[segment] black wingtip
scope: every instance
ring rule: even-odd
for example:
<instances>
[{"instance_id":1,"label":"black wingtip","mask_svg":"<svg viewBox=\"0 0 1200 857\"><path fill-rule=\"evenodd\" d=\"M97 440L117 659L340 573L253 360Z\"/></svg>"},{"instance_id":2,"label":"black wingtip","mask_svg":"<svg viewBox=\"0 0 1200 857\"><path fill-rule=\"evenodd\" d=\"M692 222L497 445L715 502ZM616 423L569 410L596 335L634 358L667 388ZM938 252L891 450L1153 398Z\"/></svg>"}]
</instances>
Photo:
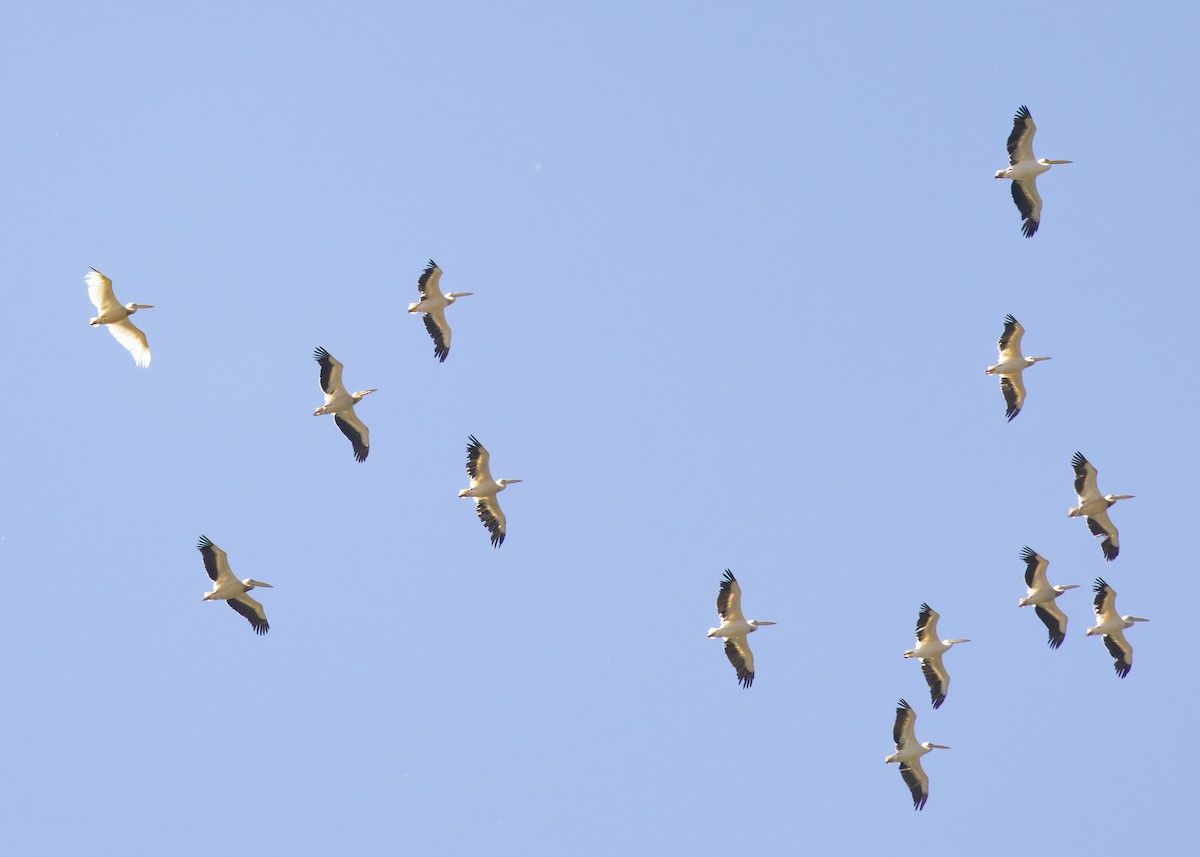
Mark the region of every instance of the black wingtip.
<instances>
[{"instance_id":1,"label":"black wingtip","mask_svg":"<svg viewBox=\"0 0 1200 857\"><path fill-rule=\"evenodd\" d=\"M1030 116L1030 112L1026 105L1021 105L1016 112L1014 119L1020 119L1025 118Z\"/></svg>"},{"instance_id":2,"label":"black wingtip","mask_svg":"<svg viewBox=\"0 0 1200 857\"><path fill-rule=\"evenodd\" d=\"M313 353L313 358L318 362L328 357L329 357L329 353L322 347L318 346Z\"/></svg>"},{"instance_id":3,"label":"black wingtip","mask_svg":"<svg viewBox=\"0 0 1200 857\"><path fill-rule=\"evenodd\" d=\"M726 569L724 573L722 578L723 582L732 583L737 581L730 569Z\"/></svg>"},{"instance_id":4,"label":"black wingtip","mask_svg":"<svg viewBox=\"0 0 1200 857\"><path fill-rule=\"evenodd\" d=\"M1071 460L1072 466L1077 468L1084 466L1088 463L1086 459L1078 450L1073 456Z\"/></svg>"},{"instance_id":5,"label":"black wingtip","mask_svg":"<svg viewBox=\"0 0 1200 857\"><path fill-rule=\"evenodd\" d=\"M1028 561L1034 559L1037 555L1035 551L1029 546L1024 546L1021 551L1021 559Z\"/></svg>"},{"instance_id":6,"label":"black wingtip","mask_svg":"<svg viewBox=\"0 0 1200 857\"><path fill-rule=\"evenodd\" d=\"M214 544L206 535L201 535L197 543L197 549L201 551L214 546Z\"/></svg>"}]
</instances>

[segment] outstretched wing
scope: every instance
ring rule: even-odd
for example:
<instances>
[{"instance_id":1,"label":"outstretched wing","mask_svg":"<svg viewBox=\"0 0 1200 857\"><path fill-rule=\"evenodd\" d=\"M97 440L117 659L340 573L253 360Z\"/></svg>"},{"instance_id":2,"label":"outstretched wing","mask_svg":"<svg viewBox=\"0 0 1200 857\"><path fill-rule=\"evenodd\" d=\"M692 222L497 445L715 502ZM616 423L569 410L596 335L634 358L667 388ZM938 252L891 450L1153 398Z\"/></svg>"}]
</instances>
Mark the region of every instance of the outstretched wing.
<instances>
[{"instance_id":1,"label":"outstretched wing","mask_svg":"<svg viewBox=\"0 0 1200 857\"><path fill-rule=\"evenodd\" d=\"M726 569L722 581L716 603L719 616L724 621L734 623L745 622L741 607L741 588L730 569Z\"/></svg>"},{"instance_id":2,"label":"outstretched wing","mask_svg":"<svg viewBox=\"0 0 1200 857\"><path fill-rule=\"evenodd\" d=\"M149 366L151 359L150 352L145 334L127 318L105 325L114 338L125 348L130 352L137 366L144 368Z\"/></svg>"},{"instance_id":3,"label":"outstretched wing","mask_svg":"<svg viewBox=\"0 0 1200 857\"><path fill-rule=\"evenodd\" d=\"M100 314L102 316L121 306L114 296L111 280L92 267L85 277L85 282L88 287L89 298Z\"/></svg>"},{"instance_id":4,"label":"outstretched wing","mask_svg":"<svg viewBox=\"0 0 1200 857\"><path fill-rule=\"evenodd\" d=\"M243 594L226 600L230 607L248 620L258 635L264 635L269 631L269 627L262 604L247 594Z\"/></svg>"},{"instance_id":5,"label":"outstretched wing","mask_svg":"<svg viewBox=\"0 0 1200 857\"><path fill-rule=\"evenodd\" d=\"M322 347L317 347L314 352L314 359L320 364L320 382L322 390L327 396L336 397L346 396L347 392L342 381L343 364L338 361Z\"/></svg>"},{"instance_id":6,"label":"outstretched wing","mask_svg":"<svg viewBox=\"0 0 1200 857\"><path fill-rule=\"evenodd\" d=\"M504 543L506 532L506 518L500 507L495 494L483 497L476 498L476 511L479 518L491 535L491 543L494 548L500 547Z\"/></svg>"},{"instance_id":7,"label":"outstretched wing","mask_svg":"<svg viewBox=\"0 0 1200 857\"><path fill-rule=\"evenodd\" d=\"M1055 602L1051 601L1044 604L1035 605L1035 613L1048 629L1048 644L1050 648L1055 649L1059 648L1065 639L1068 619Z\"/></svg>"},{"instance_id":8,"label":"outstretched wing","mask_svg":"<svg viewBox=\"0 0 1200 857\"><path fill-rule=\"evenodd\" d=\"M747 637L742 636L727 638L724 649L727 657L737 673L738 683L745 688L751 687L755 676L753 655L747 641Z\"/></svg>"},{"instance_id":9,"label":"outstretched wing","mask_svg":"<svg viewBox=\"0 0 1200 857\"><path fill-rule=\"evenodd\" d=\"M422 301L431 296L436 296L440 298L442 294L439 285L442 272L433 260L429 260L428 264L420 276L418 282L418 287Z\"/></svg>"},{"instance_id":10,"label":"outstretched wing","mask_svg":"<svg viewBox=\"0 0 1200 857\"><path fill-rule=\"evenodd\" d=\"M445 362L450 349L451 335L451 330L446 320L444 310L440 308L426 313L423 318L425 325L435 345L435 357L441 362Z\"/></svg>"},{"instance_id":11,"label":"outstretched wing","mask_svg":"<svg viewBox=\"0 0 1200 857\"><path fill-rule=\"evenodd\" d=\"M999 381L1001 390L1006 402L1006 419L1011 422L1020 412L1023 406L1026 395L1026 391L1021 372L1013 375L1001 375Z\"/></svg>"},{"instance_id":12,"label":"outstretched wing","mask_svg":"<svg viewBox=\"0 0 1200 857\"><path fill-rule=\"evenodd\" d=\"M334 422L346 437L351 441L355 460L363 463L367 458L369 450L369 430L352 408L344 411L339 411L334 416Z\"/></svg>"},{"instance_id":13,"label":"outstretched wing","mask_svg":"<svg viewBox=\"0 0 1200 857\"><path fill-rule=\"evenodd\" d=\"M1010 158L1010 165L1015 165L1023 161L1031 161L1035 160L1032 148L1032 142L1037 129L1027 107L1022 104L1015 114L1013 127L1007 142L1007 148Z\"/></svg>"},{"instance_id":14,"label":"outstretched wing","mask_svg":"<svg viewBox=\"0 0 1200 857\"><path fill-rule=\"evenodd\" d=\"M227 559L227 554L213 543L208 537L201 535L197 544L197 549L201 552L204 565L209 577L217 584L216 588L220 588L225 582L234 578Z\"/></svg>"},{"instance_id":15,"label":"outstretched wing","mask_svg":"<svg viewBox=\"0 0 1200 857\"><path fill-rule=\"evenodd\" d=\"M1031 178L1012 181L1012 195L1015 203L1023 220L1022 231L1025 237L1032 237L1038 230L1043 203L1036 187L1036 178Z\"/></svg>"}]
</instances>

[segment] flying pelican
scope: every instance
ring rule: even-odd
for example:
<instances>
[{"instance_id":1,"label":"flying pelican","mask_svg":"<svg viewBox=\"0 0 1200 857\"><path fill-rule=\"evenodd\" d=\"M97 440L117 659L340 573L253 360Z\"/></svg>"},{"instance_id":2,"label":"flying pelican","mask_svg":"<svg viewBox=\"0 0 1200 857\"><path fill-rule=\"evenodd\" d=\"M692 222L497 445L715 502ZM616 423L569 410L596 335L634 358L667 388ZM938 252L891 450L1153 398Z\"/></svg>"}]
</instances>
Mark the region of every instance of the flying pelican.
<instances>
[{"instance_id":1,"label":"flying pelican","mask_svg":"<svg viewBox=\"0 0 1200 857\"><path fill-rule=\"evenodd\" d=\"M445 361L450 349L451 339L451 330L445 318L444 309L460 297L473 295L469 292L443 294L440 290L439 285L442 270L431 259L418 280L418 287L421 298L420 302L409 304L408 313L424 312L424 323L435 344L435 357L441 362Z\"/></svg>"},{"instance_id":2,"label":"flying pelican","mask_svg":"<svg viewBox=\"0 0 1200 857\"><path fill-rule=\"evenodd\" d=\"M359 462L365 461L369 452L369 430L354 411L355 405L365 396L378 390L373 388L349 394L342 382L343 365L323 348L319 347L314 350L314 358L321 366L320 381L321 387L325 394L325 404L314 411L313 416L333 414L335 424L351 442L355 460Z\"/></svg>"},{"instance_id":3,"label":"flying pelican","mask_svg":"<svg viewBox=\"0 0 1200 857\"><path fill-rule=\"evenodd\" d=\"M1022 230L1025 237L1032 237L1036 232L1040 223L1042 200L1036 188L1036 177L1050 169L1051 165L1073 163L1067 160L1034 159L1032 141L1037 129L1027 107L1022 104L1014 118L1014 125L1007 142L1010 164L1008 168L995 172L995 179L1012 179L1012 196L1023 220Z\"/></svg>"},{"instance_id":4,"label":"flying pelican","mask_svg":"<svg viewBox=\"0 0 1200 857\"><path fill-rule=\"evenodd\" d=\"M91 326L104 325L118 342L130 352L137 366L149 367L151 356L145 334L128 319L139 309L154 308L153 305L130 303L123 306L116 299L113 292L111 280L92 267L85 277L90 299L98 311L98 316L89 320Z\"/></svg>"},{"instance_id":5,"label":"flying pelican","mask_svg":"<svg viewBox=\"0 0 1200 857\"><path fill-rule=\"evenodd\" d=\"M1055 601L1064 591L1080 587L1075 584L1050 586L1045 573L1049 562L1027 546L1022 549L1021 557L1027 564L1025 575L1027 595L1019 600L1019 607L1034 606L1037 615L1047 628L1049 633L1048 643L1051 649L1056 649L1064 642L1068 620L1066 616L1057 606Z\"/></svg>"},{"instance_id":6,"label":"flying pelican","mask_svg":"<svg viewBox=\"0 0 1200 857\"><path fill-rule=\"evenodd\" d=\"M201 552L206 570L209 576L216 584L214 589L203 594L204 601L226 600L230 607L248 620L257 634L264 635L270 630L262 604L246 594L255 587L273 588L271 584L261 582L248 578L240 581L234 577L227 560L227 554L205 536L201 535L196 548Z\"/></svg>"},{"instance_id":7,"label":"flying pelican","mask_svg":"<svg viewBox=\"0 0 1200 857\"><path fill-rule=\"evenodd\" d=\"M896 718L893 731L896 752L885 758L885 763L899 762L901 776L911 792L915 810L923 810L928 798L928 778L921 765L920 758L933 749L950 749L950 747L926 742L918 743L915 736L915 728L916 713L904 699L900 699L896 711Z\"/></svg>"},{"instance_id":8,"label":"flying pelican","mask_svg":"<svg viewBox=\"0 0 1200 857\"><path fill-rule=\"evenodd\" d=\"M923 602L917 621L915 635L918 644L915 648L904 653L905 658L919 658L924 675L930 688L931 700L934 709L940 708L946 697L950 679L942 661L942 654L950 649L956 643L969 642L969 639L955 639L939 640L937 636L937 622L940 615L927 604Z\"/></svg>"},{"instance_id":9,"label":"flying pelican","mask_svg":"<svg viewBox=\"0 0 1200 857\"><path fill-rule=\"evenodd\" d=\"M1103 635L1104 642L1110 653L1114 658L1114 668L1118 676L1123 678L1131 671L1133 650L1122 632L1137 622L1148 622L1148 619L1118 614L1115 605L1116 592L1101 578L1096 578L1093 589L1096 594L1093 607L1097 620L1097 626L1087 628L1086 635Z\"/></svg>"},{"instance_id":10,"label":"flying pelican","mask_svg":"<svg viewBox=\"0 0 1200 857\"><path fill-rule=\"evenodd\" d=\"M466 497L475 498L477 515L491 535L491 543L496 549L504 543L506 532L506 518L497 501L497 493L505 489L508 485L521 482L521 479L507 479L493 480L489 466L490 455L479 441L471 434L467 448L467 460L466 469L470 479L470 487L460 490L458 494L460 498Z\"/></svg>"},{"instance_id":11,"label":"flying pelican","mask_svg":"<svg viewBox=\"0 0 1200 857\"><path fill-rule=\"evenodd\" d=\"M1022 372L1037 362L1052 359L1048 357L1024 357L1021 353L1021 340L1025 330L1012 314L1006 316L1004 330L998 342L999 362L985 370L986 375L1000 375L1000 386L1007 405L1006 416L1010 422L1018 415L1023 406L1026 395Z\"/></svg>"},{"instance_id":12,"label":"flying pelican","mask_svg":"<svg viewBox=\"0 0 1200 857\"><path fill-rule=\"evenodd\" d=\"M1080 506L1069 509L1068 513L1069 517L1085 516L1089 529L1093 535L1104 538L1101 545L1105 560L1112 561L1119 555L1118 531L1109 518L1107 509L1119 500L1132 499L1136 495L1100 495L1096 481L1097 471L1078 450L1073 457L1071 462L1076 474L1074 488Z\"/></svg>"},{"instance_id":13,"label":"flying pelican","mask_svg":"<svg viewBox=\"0 0 1200 857\"><path fill-rule=\"evenodd\" d=\"M741 589L730 569L725 569L716 604L721 623L720 628L710 628L707 635L710 638L720 637L725 639L726 656L735 669L739 683L745 688L751 687L755 676L753 654L747 642L747 635L762 626L775 625L775 621L745 620L741 607Z\"/></svg>"}]
</instances>

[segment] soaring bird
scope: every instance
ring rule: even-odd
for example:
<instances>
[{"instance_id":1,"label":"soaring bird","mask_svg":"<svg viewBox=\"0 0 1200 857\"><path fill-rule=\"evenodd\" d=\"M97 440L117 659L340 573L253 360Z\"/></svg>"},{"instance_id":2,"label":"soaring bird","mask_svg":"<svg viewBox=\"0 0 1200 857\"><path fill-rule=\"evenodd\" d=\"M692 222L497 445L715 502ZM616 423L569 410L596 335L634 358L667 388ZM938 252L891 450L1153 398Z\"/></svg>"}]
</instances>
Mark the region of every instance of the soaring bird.
<instances>
[{"instance_id":1,"label":"soaring bird","mask_svg":"<svg viewBox=\"0 0 1200 857\"><path fill-rule=\"evenodd\" d=\"M1022 105L1015 114L1013 129L1007 141L1010 166L995 173L995 179L1012 179L1012 196L1023 220L1022 230L1025 237L1031 237L1037 232L1040 222L1042 207L1042 201L1036 186L1036 177L1049 170L1052 165L1073 163L1067 160L1035 159L1032 148L1036 127L1027 107Z\"/></svg>"},{"instance_id":2,"label":"soaring bird","mask_svg":"<svg viewBox=\"0 0 1200 857\"><path fill-rule=\"evenodd\" d=\"M1025 581L1027 588L1027 595L1018 601L1019 607L1035 606L1035 613L1047 628L1049 633L1048 643L1051 649L1057 649L1065 639L1068 618L1056 605L1055 600L1066 591L1081 586L1075 584L1051 586L1047 580L1046 571L1049 562L1027 546L1022 549L1021 557L1026 563Z\"/></svg>"},{"instance_id":3,"label":"soaring bird","mask_svg":"<svg viewBox=\"0 0 1200 857\"><path fill-rule=\"evenodd\" d=\"M755 676L753 654L747 642L747 635L761 627L777 624L770 621L746 620L741 609L741 589L731 570L725 569L716 604L721 623L720 627L709 629L707 637L712 638L725 638L725 651L728 659L735 669L739 684L745 688L751 687Z\"/></svg>"},{"instance_id":4,"label":"soaring bird","mask_svg":"<svg viewBox=\"0 0 1200 857\"><path fill-rule=\"evenodd\" d=\"M320 384L325 396L325 404L314 411L313 416L333 414L335 424L351 442L355 460L361 462L366 460L369 450L369 430L357 415L354 408L363 397L378 390L373 388L349 394L342 381L343 365L323 348L319 347L314 350L314 358L320 365Z\"/></svg>"},{"instance_id":5,"label":"soaring bird","mask_svg":"<svg viewBox=\"0 0 1200 857\"><path fill-rule=\"evenodd\" d=\"M418 287L421 297L420 301L410 304L407 311L411 313L424 313L424 323L435 345L435 357L441 362L445 361L450 349L451 341L451 329L446 321L444 309L455 302L457 298L474 294L469 292L449 293L444 294L440 291L439 284L442 271L431 259L418 280Z\"/></svg>"},{"instance_id":6,"label":"soaring bird","mask_svg":"<svg viewBox=\"0 0 1200 857\"><path fill-rule=\"evenodd\" d=\"M950 747L927 742L921 743L915 739L915 727L916 713L904 699L899 699L893 731L896 752L885 758L885 763L899 763L901 776L911 792L915 810L923 809L928 799L929 791L929 782L920 762L920 758L934 749L950 749Z\"/></svg>"},{"instance_id":7,"label":"soaring bird","mask_svg":"<svg viewBox=\"0 0 1200 857\"><path fill-rule=\"evenodd\" d=\"M1025 330L1012 314L1006 316L1004 330L998 342L999 360L997 364L989 367L985 370L986 374L1000 376L1000 388L1007 404L1006 417L1010 422L1021 412L1026 396L1026 389L1023 382L1023 371L1037 362L1052 359L1044 356L1024 357L1021 353L1021 340Z\"/></svg>"},{"instance_id":8,"label":"soaring bird","mask_svg":"<svg viewBox=\"0 0 1200 857\"><path fill-rule=\"evenodd\" d=\"M1073 457L1071 463L1075 471L1074 489L1078 499L1079 505L1068 510L1069 517L1086 517L1089 530L1097 537L1104 537L1101 546L1106 560L1113 561L1119 554L1119 536L1118 531L1109 518L1107 510L1119 500L1132 499L1136 495L1100 495L1097 485L1097 471L1078 450Z\"/></svg>"},{"instance_id":9,"label":"soaring bird","mask_svg":"<svg viewBox=\"0 0 1200 857\"><path fill-rule=\"evenodd\" d=\"M90 299L99 313L88 322L92 326L104 325L118 342L130 352L137 366L148 367L152 359L145 334L129 320L129 317L140 309L153 308L153 305L130 303L122 306L114 296L111 280L93 267L85 276Z\"/></svg>"},{"instance_id":10,"label":"soaring bird","mask_svg":"<svg viewBox=\"0 0 1200 857\"><path fill-rule=\"evenodd\" d=\"M1133 649L1124 636L1123 630L1132 627L1135 622L1148 622L1148 619L1128 615L1122 616L1116 610L1115 601L1117 593L1101 578L1096 578L1093 589L1095 596L1093 608L1097 618L1097 626L1087 628L1086 635L1103 635L1103 640L1114 660L1114 668L1120 679L1125 677L1131 672Z\"/></svg>"},{"instance_id":11,"label":"soaring bird","mask_svg":"<svg viewBox=\"0 0 1200 857\"><path fill-rule=\"evenodd\" d=\"M915 634L917 645L914 649L905 652L903 658L919 658L923 672L930 689L933 708L940 708L946 698L950 679L943 662L942 655L955 644L971 641L967 639L954 639L940 640L937 635L937 621L941 616L926 603L922 603L917 620Z\"/></svg>"},{"instance_id":12,"label":"soaring bird","mask_svg":"<svg viewBox=\"0 0 1200 857\"><path fill-rule=\"evenodd\" d=\"M262 604L246 594L256 587L273 588L271 584L261 582L248 578L240 581L233 575L228 562L226 553L205 536L201 535L196 548L201 552L206 571L215 584L214 590L204 593L203 601L225 600L233 610L247 619L257 634L264 635L270 630Z\"/></svg>"},{"instance_id":13,"label":"soaring bird","mask_svg":"<svg viewBox=\"0 0 1200 857\"><path fill-rule=\"evenodd\" d=\"M474 498L476 502L476 510L479 518L491 535L491 543L496 549L503 544L506 534L506 518L497 501L497 494L511 484L520 483L522 479L492 479L489 466L490 454L472 434L468 439L466 468L470 481L470 487L460 490L457 496Z\"/></svg>"}]
</instances>

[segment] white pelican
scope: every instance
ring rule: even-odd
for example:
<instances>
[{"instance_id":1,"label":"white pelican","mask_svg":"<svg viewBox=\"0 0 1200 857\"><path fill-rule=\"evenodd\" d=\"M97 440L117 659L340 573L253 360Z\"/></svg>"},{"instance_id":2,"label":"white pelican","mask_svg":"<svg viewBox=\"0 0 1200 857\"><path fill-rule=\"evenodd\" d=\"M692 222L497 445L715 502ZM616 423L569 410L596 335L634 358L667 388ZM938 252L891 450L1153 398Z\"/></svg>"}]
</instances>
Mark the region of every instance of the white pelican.
<instances>
[{"instance_id":1,"label":"white pelican","mask_svg":"<svg viewBox=\"0 0 1200 857\"><path fill-rule=\"evenodd\" d=\"M997 364L989 367L985 370L986 375L1000 375L1000 386L1007 405L1006 416L1008 421L1012 421L1022 409L1026 395L1022 372L1037 362L1052 359L1044 356L1024 357L1021 353L1021 341L1025 330L1012 314L1006 316L1004 330L998 342L999 360Z\"/></svg>"},{"instance_id":2,"label":"white pelican","mask_svg":"<svg viewBox=\"0 0 1200 857\"><path fill-rule=\"evenodd\" d=\"M1042 200L1036 188L1036 177L1050 169L1051 165L1073 163L1067 160L1035 159L1032 149L1032 141L1037 129L1027 108L1022 104L1014 118L1014 125L1007 142L1010 164L1008 168L995 172L995 179L1012 179L1012 196L1023 220L1022 230L1025 237L1032 237L1036 232L1040 223Z\"/></svg>"},{"instance_id":3,"label":"white pelican","mask_svg":"<svg viewBox=\"0 0 1200 857\"><path fill-rule=\"evenodd\" d=\"M147 305L132 303L121 305L114 296L111 280L98 271L93 267L85 276L90 299L98 311L98 316L89 320L91 326L104 325L118 342L130 352L137 366L149 367L151 356L145 334L128 319L139 309L154 308L153 305Z\"/></svg>"},{"instance_id":4,"label":"white pelican","mask_svg":"<svg viewBox=\"0 0 1200 857\"><path fill-rule=\"evenodd\" d=\"M203 594L203 601L226 600L230 607L248 620L257 634L264 635L270 630L262 604L246 594L255 587L273 588L271 584L260 582L249 578L239 581L233 574L228 563L226 553L205 536L201 535L196 548L201 552L206 570L209 576L215 583L214 589Z\"/></svg>"},{"instance_id":5,"label":"white pelican","mask_svg":"<svg viewBox=\"0 0 1200 857\"><path fill-rule=\"evenodd\" d=\"M747 641L747 635L762 626L775 625L775 621L745 620L741 607L741 589L730 569L725 570L716 603L721 623L720 628L710 628L707 637L712 638L725 638L725 652L737 675L738 682L745 688L751 687L755 676L753 655Z\"/></svg>"},{"instance_id":6,"label":"white pelican","mask_svg":"<svg viewBox=\"0 0 1200 857\"><path fill-rule=\"evenodd\" d=\"M1076 474L1074 488L1080 506L1069 509L1068 513L1069 517L1085 516L1089 529L1093 535L1104 538L1101 545L1105 560L1112 561L1119 555L1118 531L1109 518L1107 509L1119 500L1132 499L1136 495L1100 495L1097 485L1097 471L1078 450L1073 457L1071 462Z\"/></svg>"},{"instance_id":7,"label":"white pelican","mask_svg":"<svg viewBox=\"0 0 1200 857\"><path fill-rule=\"evenodd\" d=\"M899 699L893 733L896 752L885 758L885 763L899 762L901 776L912 793L915 811L923 809L928 799L928 778L921 765L920 758L933 749L951 749L947 746L928 742L918 743L915 736L915 728L916 713L904 699Z\"/></svg>"},{"instance_id":8,"label":"white pelican","mask_svg":"<svg viewBox=\"0 0 1200 857\"><path fill-rule=\"evenodd\" d=\"M1065 639L1068 620L1066 616L1057 606L1055 601L1063 592L1081 586L1075 584L1050 586L1045 573L1049 562L1027 546L1022 549L1021 557L1027 564L1025 575L1027 595L1019 600L1019 607L1034 606L1037 615L1047 628L1049 633L1048 643L1051 649L1057 649Z\"/></svg>"},{"instance_id":9,"label":"white pelican","mask_svg":"<svg viewBox=\"0 0 1200 857\"><path fill-rule=\"evenodd\" d=\"M444 294L440 291L439 284L442 271L432 259L419 278L418 287L421 298L419 302L410 304L407 311L411 313L424 313L424 323L435 344L435 357L441 362L445 361L450 349L451 341L451 330L445 318L444 309L460 297L473 295L469 292L451 293Z\"/></svg>"},{"instance_id":10,"label":"white pelican","mask_svg":"<svg viewBox=\"0 0 1200 857\"><path fill-rule=\"evenodd\" d=\"M460 498L466 497L475 498L477 515L491 535L491 543L496 549L504 543L506 532L506 518L497 501L497 494L511 484L520 483L522 479L507 479L493 480L489 466L490 455L479 441L471 434L467 448L467 472L470 478L470 487L460 490L458 494Z\"/></svg>"},{"instance_id":11,"label":"white pelican","mask_svg":"<svg viewBox=\"0 0 1200 857\"><path fill-rule=\"evenodd\" d=\"M1123 616L1118 614L1115 604L1116 592L1101 578L1096 578L1093 589L1096 594L1093 607L1097 620L1097 626L1087 628L1086 635L1103 635L1104 642L1115 662L1113 667L1120 678L1126 677L1131 670L1133 650L1122 632L1137 622L1146 622L1151 620L1127 615Z\"/></svg>"},{"instance_id":12,"label":"white pelican","mask_svg":"<svg viewBox=\"0 0 1200 857\"><path fill-rule=\"evenodd\" d=\"M923 602L917 621L915 635L918 645L913 649L905 652L903 658L920 658L921 667L930 689L932 705L934 709L940 708L946 697L950 679L942 660L942 654L947 651L955 644L971 641L967 639L954 639L940 640L937 636L937 622L940 615L927 604Z\"/></svg>"},{"instance_id":13,"label":"white pelican","mask_svg":"<svg viewBox=\"0 0 1200 857\"><path fill-rule=\"evenodd\" d=\"M325 404L314 411L313 416L333 414L335 424L351 442L355 460L359 462L365 461L369 452L369 430L354 411L355 405L365 396L378 390L373 388L349 394L342 381L343 365L323 348L319 347L314 350L314 359L321 365L320 384L325 394Z\"/></svg>"}]
</instances>

